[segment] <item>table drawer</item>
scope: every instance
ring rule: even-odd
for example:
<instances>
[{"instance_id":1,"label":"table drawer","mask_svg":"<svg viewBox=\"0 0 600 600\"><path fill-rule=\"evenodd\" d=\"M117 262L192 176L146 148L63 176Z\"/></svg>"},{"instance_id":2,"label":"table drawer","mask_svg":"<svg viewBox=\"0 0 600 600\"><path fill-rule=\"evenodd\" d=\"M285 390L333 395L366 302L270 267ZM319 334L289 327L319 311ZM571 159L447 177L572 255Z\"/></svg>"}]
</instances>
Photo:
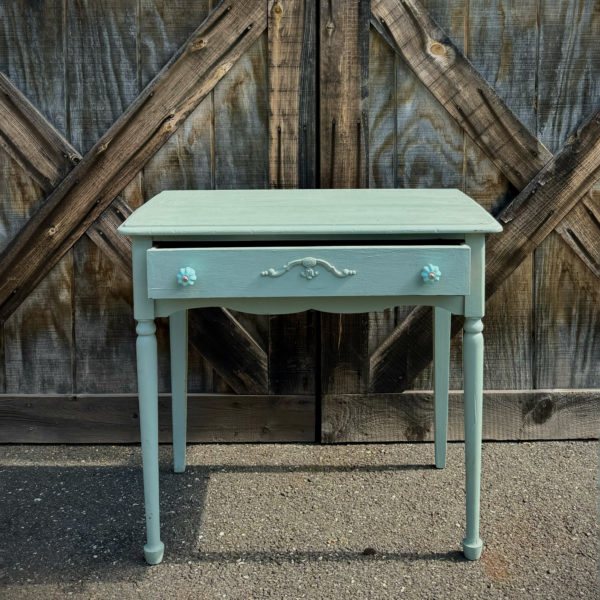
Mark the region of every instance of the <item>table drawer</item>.
<instances>
[{"instance_id":1,"label":"table drawer","mask_svg":"<svg viewBox=\"0 0 600 600\"><path fill-rule=\"evenodd\" d=\"M470 249L467 245L377 246L284 247L176 248L153 248L148 251L148 296L153 299L172 298L215 298L357 296L441 295L464 295L469 294Z\"/></svg>"}]
</instances>

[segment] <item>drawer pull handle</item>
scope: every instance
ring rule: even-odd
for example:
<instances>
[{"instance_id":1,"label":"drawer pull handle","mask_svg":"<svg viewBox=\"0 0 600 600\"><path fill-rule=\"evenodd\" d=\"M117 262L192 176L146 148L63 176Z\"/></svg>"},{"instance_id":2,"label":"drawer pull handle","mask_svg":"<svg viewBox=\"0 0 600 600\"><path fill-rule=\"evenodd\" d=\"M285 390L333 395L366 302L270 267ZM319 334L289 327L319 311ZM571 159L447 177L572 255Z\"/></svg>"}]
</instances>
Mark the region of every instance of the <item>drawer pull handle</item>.
<instances>
[{"instance_id":1,"label":"drawer pull handle","mask_svg":"<svg viewBox=\"0 0 600 600\"><path fill-rule=\"evenodd\" d=\"M296 266L301 266L305 268L300 274L300 276L310 280L320 274L314 267L317 265L321 265L338 278L344 278L356 274L357 270L344 269L340 270L325 260L308 257L305 258L291 261L278 270L272 268L261 272L261 275L275 278L283 275Z\"/></svg>"},{"instance_id":2,"label":"drawer pull handle","mask_svg":"<svg viewBox=\"0 0 600 600\"><path fill-rule=\"evenodd\" d=\"M430 264L424 267L421 273L423 280L428 283L432 283L439 280L441 276L441 272L439 267Z\"/></svg>"},{"instance_id":3,"label":"drawer pull handle","mask_svg":"<svg viewBox=\"0 0 600 600\"><path fill-rule=\"evenodd\" d=\"M186 268L181 268L177 274L178 285L179 284L183 286L193 285L197 278L194 269L188 267L184 267Z\"/></svg>"}]
</instances>

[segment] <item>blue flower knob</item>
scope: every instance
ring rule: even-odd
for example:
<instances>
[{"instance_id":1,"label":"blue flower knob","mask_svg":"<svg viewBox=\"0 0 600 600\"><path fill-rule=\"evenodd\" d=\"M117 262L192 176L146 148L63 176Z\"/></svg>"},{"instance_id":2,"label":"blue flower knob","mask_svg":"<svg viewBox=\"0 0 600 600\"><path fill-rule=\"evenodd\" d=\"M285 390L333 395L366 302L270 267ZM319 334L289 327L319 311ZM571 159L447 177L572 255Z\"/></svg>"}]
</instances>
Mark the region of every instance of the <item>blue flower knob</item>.
<instances>
[{"instance_id":1,"label":"blue flower knob","mask_svg":"<svg viewBox=\"0 0 600 600\"><path fill-rule=\"evenodd\" d=\"M178 284L184 286L193 285L197 278L194 269L188 267L184 267L186 268L181 268L177 276Z\"/></svg>"},{"instance_id":2,"label":"blue flower knob","mask_svg":"<svg viewBox=\"0 0 600 600\"><path fill-rule=\"evenodd\" d=\"M441 272L439 267L430 264L424 267L421 273L423 280L428 283L432 283L439 280L441 276Z\"/></svg>"}]
</instances>

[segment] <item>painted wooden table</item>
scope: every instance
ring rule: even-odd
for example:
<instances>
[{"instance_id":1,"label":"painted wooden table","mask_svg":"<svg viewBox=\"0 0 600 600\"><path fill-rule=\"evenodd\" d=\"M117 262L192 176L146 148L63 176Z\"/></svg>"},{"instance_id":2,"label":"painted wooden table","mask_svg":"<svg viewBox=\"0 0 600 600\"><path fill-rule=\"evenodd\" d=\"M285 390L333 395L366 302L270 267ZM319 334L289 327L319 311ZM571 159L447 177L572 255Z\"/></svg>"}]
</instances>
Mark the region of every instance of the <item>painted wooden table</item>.
<instances>
[{"instance_id":1,"label":"painted wooden table","mask_svg":"<svg viewBox=\"0 0 600 600\"><path fill-rule=\"evenodd\" d=\"M164 546L160 538L159 504L157 353L154 318L170 316L174 465L176 473L185 470L187 359L187 309L202 307L223 307L254 314L294 313L311 309L339 313L370 312L401 305L428 305L434 308L435 464L439 469L445 467L449 376L450 314L465 316L463 349L466 476L466 536L463 540L463 552L470 561L480 558L479 520L483 377L483 331L485 264L485 233L500 232L502 227L481 206L457 190L264 190L256 191L165 191L139 208L118 230L133 238L134 315L137 322L137 355L147 539L144 550L147 563L156 564L163 560Z\"/></svg>"}]
</instances>

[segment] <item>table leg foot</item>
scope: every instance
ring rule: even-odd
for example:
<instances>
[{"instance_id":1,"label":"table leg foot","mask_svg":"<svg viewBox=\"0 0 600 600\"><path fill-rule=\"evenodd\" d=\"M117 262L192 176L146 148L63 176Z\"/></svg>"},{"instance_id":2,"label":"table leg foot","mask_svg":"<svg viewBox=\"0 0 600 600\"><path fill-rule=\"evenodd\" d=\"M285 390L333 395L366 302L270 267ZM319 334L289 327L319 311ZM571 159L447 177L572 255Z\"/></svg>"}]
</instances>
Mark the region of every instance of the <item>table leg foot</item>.
<instances>
[{"instance_id":1,"label":"table leg foot","mask_svg":"<svg viewBox=\"0 0 600 600\"><path fill-rule=\"evenodd\" d=\"M466 559L473 561L477 560L481 557L483 545L482 539L479 539L475 542L470 542L465 538L462 543L463 548L463 552Z\"/></svg>"},{"instance_id":2,"label":"table leg foot","mask_svg":"<svg viewBox=\"0 0 600 600\"><path fill-rule=\"evenodd\" d=\"M144 547L144 553L146 562L151 565L156 565L162 562L164 553L164 545L161 541L155 546L151 546L147 543Z\"/></svg>"}]
</instances>

